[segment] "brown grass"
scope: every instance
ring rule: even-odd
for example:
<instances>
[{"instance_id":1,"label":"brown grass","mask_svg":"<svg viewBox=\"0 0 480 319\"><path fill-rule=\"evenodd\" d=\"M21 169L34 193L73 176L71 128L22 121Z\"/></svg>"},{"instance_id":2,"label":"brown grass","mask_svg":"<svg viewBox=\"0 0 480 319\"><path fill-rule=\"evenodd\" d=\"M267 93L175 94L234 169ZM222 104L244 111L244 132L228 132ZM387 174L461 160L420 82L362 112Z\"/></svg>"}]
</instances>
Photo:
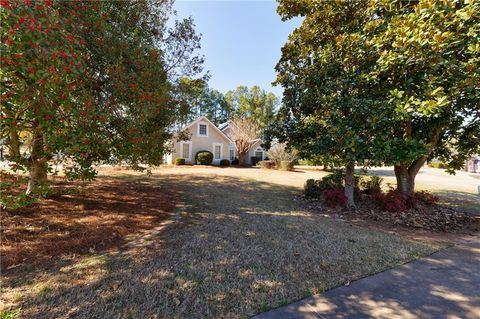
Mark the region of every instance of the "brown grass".
<instances>
[{"instance_id":1,"label":"brown grass","mask_svg":"<svg viewBox=\"0 0 480 319\"><path fill-rule=\"evenodd\" d=\"M166 227L139 244L129 245L121 251L104 254L94 254L65 263L59 262L47 271L37 269L5 278L5 303L9 309L22 309L22 317L27 318L244 318L348 282L430 253L439 247L411 241L401 237L355 226L349 223L325 218L302 209L293 200L308 173L247 169L219 169L171 168L155 170L152 177L141 177L138 173L103 171L103 173L125 176L130 181L176 191L182 199L182 207L175 213Z\"/></svg>"},{"instance_id":2,"label":"brown grass","mask_svg":"<svg viewBox=\"0 0 480 319\"><path fill-rule=\"evenodd\" d=\"M153 186L139 183L129 183L124 181L112 179L101 179L92 183L79 193L52 196L37 203L32 206L11 211L1 211L2 222L1 261L2 272L20 265L39 265L60 256L70 256L102 251L115 247L119 247L126 242L126 236L141 230L153 228L170 215L175 207L175 195L170 191L163 190Z\"/></svg>"}]
</instances>

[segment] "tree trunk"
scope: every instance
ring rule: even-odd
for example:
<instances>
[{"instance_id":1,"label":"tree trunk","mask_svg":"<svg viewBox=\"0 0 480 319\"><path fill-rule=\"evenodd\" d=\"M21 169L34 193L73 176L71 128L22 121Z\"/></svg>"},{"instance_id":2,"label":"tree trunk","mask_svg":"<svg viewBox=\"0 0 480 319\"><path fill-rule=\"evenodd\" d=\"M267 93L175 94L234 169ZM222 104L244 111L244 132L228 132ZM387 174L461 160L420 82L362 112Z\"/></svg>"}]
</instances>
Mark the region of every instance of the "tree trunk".
<instances>
[{"instance_id":1,"label":"tree trunk","mask_svg":"<svg viewBox=\"0 0 480 319\"><path fill-rule=\"evenodd\" d=\"M397 184L397 191L410 196L414 194L415 188L415 180L416 176L421 168L425 163L430 155L433 151L439 140L442 132L442 126L434 128L426 154L418 158L412 162L406 162L394 166L394 171L396 176ZM411 122L407 127L407 137L411 139Z\"/></svg>"},{"instance_id":2,"label":"tree trunk","mask_svg":"<svg viewBox=\"0 0 480 319\"><path fill-rule=\"evenodd\" d=\"M47 181L47 161L43 155L44 147L43 134L37 131L36 130L33 137L32 144L31 153L29 161L29 166L30 176L26 192L27 196L33 193L39 188L37 187Z\"/></svg>"},{"instance_id":3,"label":"tree trunk","mask_svg":"<svg viewBox=\"0 0 480 319\"><path fill-rule=\"evenodd\" d=\"M46 183L47 179L47 163L44 161L38 160L34 160L31 162L30 171L30 176L26 192L27 195L33 194L37 190L39 185Z\"/></svg>"},{"instance_id":4,"label":"tree trunk","mask_svg":"<svg viewBox=\"0 0 480 319\"><path fill-rule=\"evenodd\" d=\"M425 163L428 157L424 156L412 162L409 166L408 164L403 164L394 166L394 171L396 176L397 184L397 191L398 191L409 196L413 195L415 190L415 179L418 173L421 168Z\"/></svg>"},{"instance_id":5,"label":"tree trunk","mask_svg":"<svg viewBox=\"0 0 480 319\"><path fill-rule=\"evenodd\" d=\"M346 205L348 209L355 210L356 208L354 200L354 189L355 185L354 168L354 162L351 162L346 165L345 184L344 192L346 199Z\"/></svg>"},{"instance_id":6,"label":"tree trunk","mask_svg":"<svg viewBox=\"0 0 480 319\"><path fill-rule=\"evenodd\" d=\"M398 165L394 166L394 170L396 178L397 184L397 191L404 194L408 195L412 195L414 191L415 180L415 176L410 176L407 165L403 164L404 165Z\"/></svg>"},{"instance_id":7,"label":"tree trunk","mask_svg":"<svg viewBox=\"0 0 480 319\"><path fill-rule=\"evenodd\" d=\"M247 153L237 153L239 161L239 165L244 166L248 165L247 164L246 159L246 154L249 154Z\"/></svg>"}]
</instances>

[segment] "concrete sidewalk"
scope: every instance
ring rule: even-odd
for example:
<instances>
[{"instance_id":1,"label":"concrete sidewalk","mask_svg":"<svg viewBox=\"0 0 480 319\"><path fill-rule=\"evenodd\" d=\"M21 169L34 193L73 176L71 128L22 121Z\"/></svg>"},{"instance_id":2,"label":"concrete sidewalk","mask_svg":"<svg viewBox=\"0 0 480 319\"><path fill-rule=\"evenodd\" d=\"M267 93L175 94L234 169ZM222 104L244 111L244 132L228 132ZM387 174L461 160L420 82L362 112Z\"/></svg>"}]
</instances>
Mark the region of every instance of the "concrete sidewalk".
<instances>
[{"instance_id":1,"label":"concrete sidewalk","mask_svg":"<svg viewBox=\"0 0 480 319\"><path fill-rule=\"evenodd\" d=\"M415 318L455 318L480 319L480 237L475 237L473 240L445 249L430 256L354 282L350 285L337 288L320 295L316 295L281 308L257 315L253 319L267 319L280 318L284 319L309 318L321 319L334 318L400 318L404 319Z\"/></svg>"}]
</instances>

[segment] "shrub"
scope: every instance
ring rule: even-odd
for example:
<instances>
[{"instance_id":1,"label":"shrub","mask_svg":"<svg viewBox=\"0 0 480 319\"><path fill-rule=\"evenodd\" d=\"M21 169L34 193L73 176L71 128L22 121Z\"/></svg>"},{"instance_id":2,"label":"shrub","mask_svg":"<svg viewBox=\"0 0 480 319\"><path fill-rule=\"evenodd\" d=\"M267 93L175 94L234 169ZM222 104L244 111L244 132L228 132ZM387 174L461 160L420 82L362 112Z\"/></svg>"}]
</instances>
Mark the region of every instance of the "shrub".
<instances>
[{"instance_id":1,"label":"shrub","mask_svg":"<svg viewBox=\"0 0 480 319\"><path fill-rule=\"evenodd\" d=\"M345 197L343 189L337 188L333 189L328 189L323 192L325 204L330 207L334 207L340 205L340 206L344 206L346 202L346 197Z\"/></svg>"},{"instance_id":2,"label":"shrub","mask_svg":"<svg viewBox=\"0 0 480 319\"><path fill-rule=\"evenodd\" d=\"M380 193L382 188L383 178L382 178L378 176L371 176L368 178L363 178L359 180L359 187L363 192L367 194L371 194Z\"/></svg>"},{"instance_id":3,"label":"shrub","mask_svg":"<svg viewBox=\"0 0 480 319\"><path fill-rule=\"evenodd\" d=\"M321 191L322 190L339 188L343 188L344 176L343 172L340 170L335 170L330 174L322 178L318 185Z\"/></svg>"},{"instance_id":4,"label":"shrub","mask_svg":"<svg viewBox=\"0 0 480 319\"><path fill-rule=\"evenodd\" d=\"M396 212L396 213L405 211L408 207L407 206L407 197L403 194L395 190L391 190L386 193L378 193L374 194L374 200L380 204L381 208L387 211L392 212Z\"/></svg>"},{"instance_id":5,"label":"shrub","mask_svg":"<svg viewBox=\"0 0 480 319\"><path fill-rule=\"evenodd\" d=\"M208 165L212 164L213 160L213 155L211 152L207 151L200 151L196 153L195 158L195 162L200 164L203 165Z\"/></svg>"},{"instance_id":6,"label":"shrub","mask_svg":"<svg viewBox=\"0 0 480 319\"><path fill-rule=\"evenodd\" d=\"M220 162L220 166L226 167L230 166L230 161L226 159L222 159Z\"/></svg>"},{"instance_id":7,"label":"shrub","mask_svg":"<svg viewBox=\"0 0 480 319\"><path fill-rule=\"evenodd\" d=\"M428 164L430 165L429 166L433 168L437 168L442 169L446 167L444 163L440 162L432 162Z\"/></svg>"},{"instance_id":8,"label":"shrub","mask_svg":"<svg viewBox=\"0 0 480 319\"><path fill-rule=\"evenodd\" d=\"M437 204L439 198L432 194L425 191L417 192L412 196L405 195L395 190L391 190L386 193L376 193L373 198L377 201L384 210L391 212L402 212L408 209L417 209L420 202L421 203L431 206Z\"/></svg>"},{"instance_id":9,"label":"shrub","mask_svg":"<svg viewBox=\"0 0 480 319\"><path fill-rule=\"evenodd\" d=\"M275 166L275 162L271 160L262 160L264 161L260 161L259 163L262 168L271 169L273 169Z\"/></svg>"},{"instance_id":10,"label":"shrub","mask_svg":"<svg viewBox=\"0 0 480 319\"><path fill-rule=\"evenodd\" d=\"M291 162L293 163L297 158L298 152L292 148L290 151L285 143L276 143L278 144L275 144L267 151L267 155L269 159L274 161L277 167L281 167L281 162L284 161Z\"/></svg>"},{"instance_id":11,"label":"shrub","mask_svg":"<svg viewBox=\"0 0 480 319\"><path fill-rule=\"evenodd\" d=\"M439 197L432 194L426 191L419 191L421 192L416 192L414 196L415 196L415 200L423 203L430 206L436 205L438 203Z\"/></svg>"},{"instance_id":12,"label":"shrub","mask_svg":"<svg viewBox=\"0 0 480 319\"><path fill-rule=\"evenodd\" d=\"M230 164L235 165L239 165L239 160L240 159L236 158L230 162L232 163Z\"/></svg>"},{"instance_id":13,"label":"shrub","mask_svg":"<svg viewBox=\"0 0 480 319\"><path fill-rule=\"evenodd\" d=\"M175 165L185 165L185 158L181 157L179 157L175 159Z\"/></svg>"},{"instance_id":14,"label":"shrub","mask_svg":"<svg viewBox=\"0 0 480 319\"><path fill-rule=\"evenodd\" d=\"M321 191L318 184L319 184L320 180L311 179L307 179L304 185L304 192L305 196L310 197L319 197L321 193Z\"/></svg>"},{"instance_id":15,"label":"shrub","mask_svg":"<svg viewBox=\"0 0 480 319\"><path fill-rule=\"evenodd\" d=\"M292 170L293 170L294 166L294 162L292 161L281 161L280 164L280 169L289 171Z\"/></svg>"},{"instance_id":16,"label":"shrub","mask_svg":"<svg viewBox=\"0 0 480 319\"><path fill-rule=\"evenodd\" d=\"M298 160L298 165L308 166L312 166L317 165L311 160L305 159L302 159Z\"/></svg>"}]
</instances>

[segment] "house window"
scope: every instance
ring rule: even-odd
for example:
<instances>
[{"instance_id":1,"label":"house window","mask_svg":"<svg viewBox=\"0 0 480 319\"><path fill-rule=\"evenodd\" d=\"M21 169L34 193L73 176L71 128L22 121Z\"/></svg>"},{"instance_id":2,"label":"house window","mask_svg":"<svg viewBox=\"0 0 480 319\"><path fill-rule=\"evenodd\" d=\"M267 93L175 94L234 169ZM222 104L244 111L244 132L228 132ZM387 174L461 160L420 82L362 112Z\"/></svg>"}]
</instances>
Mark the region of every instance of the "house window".
<instances>
[{"instance_id":1,"label":"house window","mask_svg":"<svg viewBox=\"0 0 480 319\"><path fill-rule=\"evenodd\" d=\"M191 147L191 143L187 142L182 142L181 145L181 156L186 159L190 159Z\"/></svg>"},{"instance_id":2,"label":"house window","mask_svg":"<svg viewBox=\"0 0 480 319\"><path fill-rule=\"evenodd\" d=\"M230 149L230 159L231 161L235 160L235 151L234 149Z\"/></svg>"},{"instance_id":3,"label":"house window","mask_svg":"<svg viewBox=\"0 0 480 319\"><path fill-rule=\"evenodd\" d=\"M217 144L215 145L214 146L214 159L219 160L217 159L221 159L221 145Z\"/></svg>"},{"instance_id":4,"label":"house window","mask_svg":"<svg viewBox=\"0 0 480 319\"><path fill-rule=\"evenodd\" d=\"M264 160L263 159L263 151L255 151L255 157L260 161Z\"/></svg>"},{"instance_id":5,"label":"house window","mask_svg":"<svg viewBox=\"0 0 480 319\"><path fill-rule=\"evenodd\" d=\"M207 124L199 124L199 133L197 133L201 136L207 136Z\"/></svg>"}]
</instances>

